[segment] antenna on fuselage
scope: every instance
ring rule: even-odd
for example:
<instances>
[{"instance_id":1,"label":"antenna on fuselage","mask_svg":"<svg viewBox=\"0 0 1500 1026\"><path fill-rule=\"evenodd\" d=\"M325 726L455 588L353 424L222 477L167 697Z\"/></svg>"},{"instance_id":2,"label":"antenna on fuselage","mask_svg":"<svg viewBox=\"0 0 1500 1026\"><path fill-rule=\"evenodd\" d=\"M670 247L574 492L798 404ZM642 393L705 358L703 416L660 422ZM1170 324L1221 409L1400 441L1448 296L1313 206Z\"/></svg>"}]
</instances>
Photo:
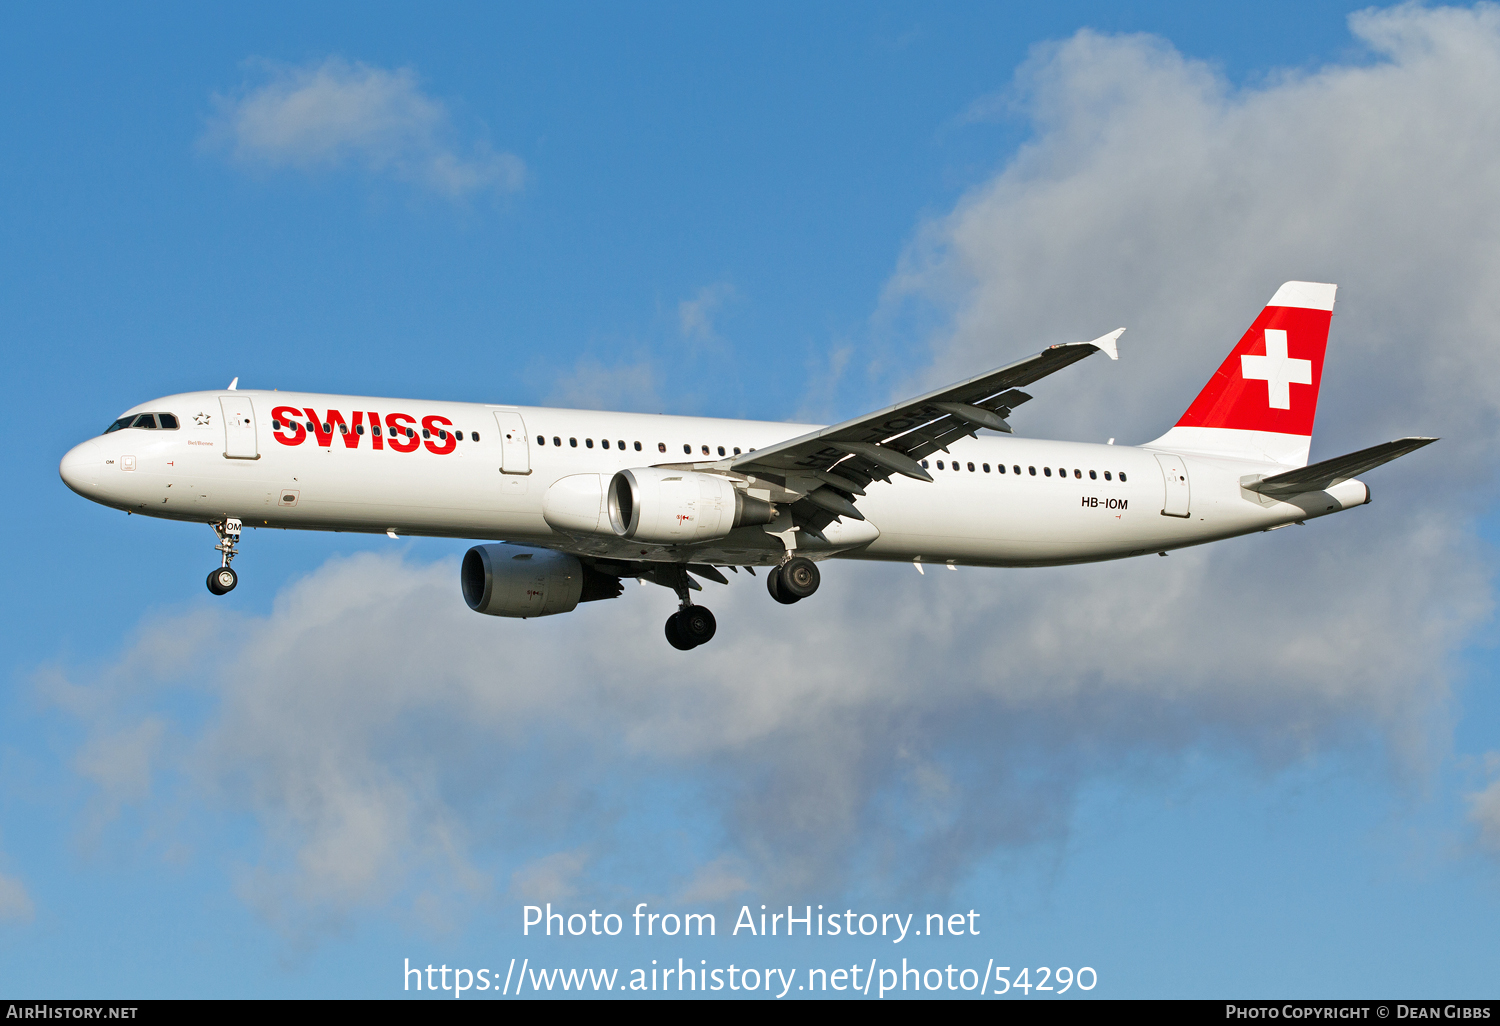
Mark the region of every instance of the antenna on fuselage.
<instances>
[{"instance_id":1,"label":"antenna on fuselage","mask_svg":"<svg viewBox=\"0 0 1500 1026\"><path fill-rule=\"evenodd\" d=\"M232 378L232 380L228 386L227 390L237 390L238 377Z\"/></svg>"}]
</instances>

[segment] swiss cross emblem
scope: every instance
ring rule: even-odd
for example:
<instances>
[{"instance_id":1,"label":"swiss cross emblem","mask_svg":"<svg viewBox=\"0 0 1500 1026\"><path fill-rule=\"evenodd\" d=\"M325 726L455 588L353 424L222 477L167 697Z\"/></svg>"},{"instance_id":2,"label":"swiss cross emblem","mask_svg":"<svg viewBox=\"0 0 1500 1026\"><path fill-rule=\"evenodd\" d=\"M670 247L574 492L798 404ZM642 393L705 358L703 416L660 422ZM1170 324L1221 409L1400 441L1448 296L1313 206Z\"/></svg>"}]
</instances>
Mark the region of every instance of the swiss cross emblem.
<instances>
[{"instance_id":1,"label":"swiss cross emblem","mask_svg":"<svg viewBox=\"0 0 1500 1026\"><path fill-rule=\"evenodd\" d=\"M1286 330L1266 329L1264 333L1266 350L1266 356L1241 355L1242 377L1247 380L1266 380L1268 388L1268 408L1290 410L1290 383L1312 385L1312 361L1288 357L1288 338Z\"/></svg>"}]
</instances>

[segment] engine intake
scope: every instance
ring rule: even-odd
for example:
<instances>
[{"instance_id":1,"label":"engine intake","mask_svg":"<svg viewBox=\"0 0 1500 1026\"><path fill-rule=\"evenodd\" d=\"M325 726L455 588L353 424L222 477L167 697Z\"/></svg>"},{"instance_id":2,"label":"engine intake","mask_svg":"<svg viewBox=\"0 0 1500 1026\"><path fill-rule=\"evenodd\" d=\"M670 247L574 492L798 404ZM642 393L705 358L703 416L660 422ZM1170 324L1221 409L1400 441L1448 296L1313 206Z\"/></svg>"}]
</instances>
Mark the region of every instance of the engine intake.
<instances>
[{"instance_id":1,"label":"engine intake","mask_svg":"<svg viewBox=\"0 0 1500 1026\"><path fill-rule=\"evenodd\" d=\"M770 502L751 497L734 487L730 479L717 475L657 468L636 468L616 473L609 484L606 503L610 524L619 537L655 544L687 544L723 538L736 527L771 523L778 514Z\"/></svg>"},{"instance_id":2,"label":"engine intake","mask_svg":"<svg viewBox=\"0 0 1500 1026\"><path fill-rule=\"evenodd\" d=\"M585 566L577 557L557 551L501 543L475 546L466 553L461 566L461 586L465 601L474 611L490 615L525 618L570 612L581 602L618 597L623 589L620 579Z\"/></svg>"}]
</instances>

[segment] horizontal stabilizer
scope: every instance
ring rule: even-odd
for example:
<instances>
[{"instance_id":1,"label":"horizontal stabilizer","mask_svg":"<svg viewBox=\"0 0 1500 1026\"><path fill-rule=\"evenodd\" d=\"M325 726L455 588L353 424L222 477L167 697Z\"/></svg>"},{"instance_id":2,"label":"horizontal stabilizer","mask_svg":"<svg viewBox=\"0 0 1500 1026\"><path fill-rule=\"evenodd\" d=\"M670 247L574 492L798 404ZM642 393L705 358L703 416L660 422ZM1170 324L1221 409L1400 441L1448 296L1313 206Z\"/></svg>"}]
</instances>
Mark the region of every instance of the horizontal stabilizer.
<instances>
[{"instance_id":1,"label":"horizontal stabilizer","mask_svg":"<svg viewBox=\"0 0 1500 1026\"><path fill-rule=\"evenodd\" d=\"M1242 487L1273 497L1281 497L1323 490L1439 440L1429 437L1409 437L1385 443L1349 454L1269 477L1253 476L1241 479Z\"/></svg>"}]
</instances>

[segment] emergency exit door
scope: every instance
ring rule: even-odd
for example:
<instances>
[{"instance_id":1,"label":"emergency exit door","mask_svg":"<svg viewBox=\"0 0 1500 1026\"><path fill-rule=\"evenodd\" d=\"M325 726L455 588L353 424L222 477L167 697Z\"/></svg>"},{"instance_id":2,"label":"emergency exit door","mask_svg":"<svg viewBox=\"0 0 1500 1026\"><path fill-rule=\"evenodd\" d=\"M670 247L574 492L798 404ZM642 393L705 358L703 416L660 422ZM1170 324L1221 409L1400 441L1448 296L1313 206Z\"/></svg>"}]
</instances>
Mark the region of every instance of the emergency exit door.
<instances>
[{"instance_id":1,"label":"emergency exit door","mask_svg":"<svg viewBox=\"0 0 1500 1026\"><path fill-rule=\"evenodd\" d=\"M1180 456L1157 453L1157 458L1164 476L1165 490L1164 504L1161 511L1163 515L1187 518L1190 514L1190 486L1186 468Z\"/></svg>"},{"instance_id":2,"label":"emergency exit door","mask_svg":"<svg viewBox=\"0 0 1500 1026\"><path fill-rule=\"evenodd\" d=\"M500 433L502 452L502 461L501 472L508 475L527 475L531 473L529 461L529 446L523 419L517 411L496 411L495 416Z\"/></svg>"},{"instance_id":3,"label":"emergency exit door","mask_svg":"<svg viewBox=\"0 0 1500 1026\"><path fill-rule=\"evenodd\" d=\"M219 400L223 417L225 436L224 457L232 459L259 460L254 414L251 399L245 396L222 396Z\"/></svg>"}]
</instances>

